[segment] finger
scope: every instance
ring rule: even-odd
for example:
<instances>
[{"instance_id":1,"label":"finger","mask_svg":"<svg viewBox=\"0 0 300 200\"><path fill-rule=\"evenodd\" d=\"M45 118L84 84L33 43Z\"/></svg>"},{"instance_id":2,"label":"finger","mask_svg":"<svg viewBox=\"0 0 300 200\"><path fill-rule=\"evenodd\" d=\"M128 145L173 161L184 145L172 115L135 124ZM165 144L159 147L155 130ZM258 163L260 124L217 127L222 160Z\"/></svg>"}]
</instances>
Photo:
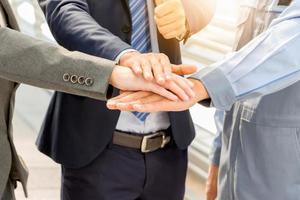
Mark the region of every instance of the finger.
<instances>
[{"instance_id":1,"label":"finger","mask_svg":"<svg viewBox=\"0 0 300 200\"><path fill-rule=\"evenodd\" d=\"M163 35L165 36L166 35L174 34L178 32L182 32L185 31L185 25L177 22L176 24L171 24L163 26L158 26L159 32Z\"/></svg>"},{"instance_id":2,"label":"finger","mask_svg":"<svg viewBox=\"0 0 300 200\"><path fill-rule=\"evenodd\" d=\"M142 91L138 91L140 92L134 92L125 96L121 97L116 100L114 100L118 103L125 103L140 100L138 99L144 98L151 95L153 93Z\"/></svg>"},{"instance_id":3,"label":"finger","mask_svg":"<svg viewBox=\"0 0 300 200\"><path fill-rule=\"evenodd\" d=\"M135 92L129 91L120 91L120 95L117 96L113 98L109 99L109 101L115 101L119 99L129 95Z\"/></svg>"},{"instance_id":4,"label":"finger","mask_svg":"<svg viewBox=\"0 0 300 200\"><path fill-rule=\"evenodd\" d=\"M177 101L178 99L178 97L174 94L166 89L160 86L153 83L149 83L150 85L146 87L150 89L147 91L150 91L154 93L158 94L168 99L173 101Z\"/></svg>"},{"instance_id":5,"label":"finger","mask_svg":"<svg viewBox=\"0 0 300 200\"><path fill-rule=\"evenodd\" d=\"M189 97L185 91L176 83L172 80L173 81L168 81L167 85L166 86L167 88L183 100L186 101L190 100L189 99Z\"/></svg>"},{"instance_id":6,"label":"finger","mask_svg":"<svg viewBox=\"0 0 300 200\"><path fill-rule=\"evenodd\" d=\"M134 111L134 109L132 105L128 103L116 103L115 109L123 111Z\"/></svg>"},{"instance_id":7,"label":"finger","mask_svg":"<svg viewBox=\"0 0 300 200\"><path fill-rule=\"evenodd\" d=\"M187 65L181 64L183 65L172 65L172 72L178 75L186 75L195 73L197 71L197 67L193 65Z\"/></svg>"},{"instance_id":8,"label":"finger","mask_svg":"<svg viewBox=\"0 0 300 200\"><path fill-rule=\"evenodd\" d=\"M156 6L160 5L165 1L163 0L155 0L155 2Z\"/></svg>"},{"instance_id":9,"label":"finger","mask_svg":"<svg viewBox=\"0 0 300 200\"><path fill-rule=\"evenodd\" d=\"M185 78L182 80L186 81L186 82L192 89L194 87L194 83L190 80Z\"/></svg>"},{"instance_id":10,"label":"finger","mask_svg":"<svg viewBox=\"0 0 300 200\"><path fill-rule=\"evenodd\" d=\"M166 78L167 80L171 80L172 78L172 66L169 59L166 55L162 54L160 60L161 65L163 66L163 70Z\"/></svg>"},{"instance_id":11,"label":"finger","mask_svg":"<svg viewBox=\"0 0 300 200\"><path fill-rule=\"evenodd\" d=\"M180 86L185 92L185 93L189 95L189 97L193 98L195 97L195 93L192 89L192 88L186 79L183 78L178 76L178 77L172 79L178 84L176 85Z\"/></svg>"},{"instance_id":12,"label":"finger","mask_svg":"<svg viewBox=\"0 0 300 200\"><path fill-rule=\"evenodd\" d=\"M154 95L160 97L159 95L156 95L152 93L148 92L141 91L139 92L135 92L122 98L118 99L118 100L114 106L114 109L116 109L124 111L133 111L133 107L132 106L133 102L136 103L141 103L142 101L140 100L145 99L149 99L146 97L150 97ZM157 100L157 97L156 98Z\"/></svg>"},{"instance_id":13,"label":"finger","mask_svg":"<svg viewBox=\"0 0 300 200\"><path fill-rule=\"evenodd\" d=\"M157 101L153 101L148 103L134 104L132 106L133 109L139 112L152 112L169 111L181 111L186 110L194 104L178 101L176 102L165 99L160 99Z\"/></svg>"},{"instance_id":14,"label":"finger","mask_svg":"<svg viewBox=\"0 0 300 200\"><path fill-rule=\"evenodd\" d=\"M131 105L138 104L144 104L156 102L161 100L165 99L165 98L161 96L154 93L153 93L149 95L136 101L134 101L130 102Z\"/></svg>"},{"instance_id":15,"label":"finger","mask_svg":"<svg viewBox=\"0 0 300 200\"><path fill-rule=\"evenodd\" d=\"M141 75L143 71L142 72L141 63L137 61L134 61L131 68L132 68L133 72L137 75Z\"/></svg>"},{"instance_id":16,"label":"finger","mask_svg":"<svg viewBox=\"0 0 300 200\"><path fill-rule=\"evenodd\" d=\"M135 110L139 112L156 112L165 111L165 107L164 106L161 102L162 101L155 101L157 102L153 102L144 104L134 104L133 103L132 108Z\"/></svg>"},{"instance_id":17,"label":"finger","mask_svg":"<svg viewBox=\"0 0 300 200\"><path fill-rule=\"evenodd\" d=\"M160 100L147 103L135 104L132 105L132 108L137 111L140 112L153 112L170 111L176 111L185 110L185 105L181 102L177 102L169 101L165 99L160 99Z\"/></svg>"},{"instance_id":18,"label":"finger","mask_svg":"<svg viewBox=\"0 0 300 200\"><path fill-rule=\"evenodd\" d=\"M115 109L124 110L132 110L132 107L128 105L122 105L122 101L125 101L127 99L132 99L139 98L139 96L146 95L144 94L146 92L126 92L112 99L107 102L107 107L112 110L117 110ZM137 93L138 93L138 95L137 97Z\"/></svg>"},{"instance_id":19,"label":"finger","mask_svg":"<svg viewBox=\"0 0 300 200\"><path fill-rule=\"evenodd\" d=\"M175 30L170 32L170 31L167 33L166 33L163 35L165 39L170 39L175 38L185 33L186 30L185 27L181 27L177 29L175 27Z\"/></svg>"},{"instance_id":20,"label":"finger","mask_svg":"<svg viewBox=\"0 0 300 200\"><path fill-rule=\"evenodd\" d=\"M106 104L107 108L111 109L112 110L117 109L116 106L118 99L122 98L126 96L127 96L133 92L123 92L122 94L118 95L118 96L108 100Z\"/></svg>"},{"instance_id":21,"label":"finger","mask_svg":"<svg viewBox=\"0 0 300 200\"><path fill-rule=\"evenodd\" d=\"M143 59L142 64L143 75L146 80L151 81L153 80L153 76L151 67L151 63L146 59Z\"/></svg>"},{"instance_id":22,"label":"finger","mask_svg":"<svg viewBox=\"0 0 300 200\"><path fill-rule=\"evenodd\" d=\"M117 109L116 104L116 103L108 101L106 104L106 107L111 110L116 110Z\"/></svg>"},{"instance_id":23,"label":"finger","mask_svg":"<svg viewBox=\"0 0 300 200\"><path fill-rule=\"evenodd\" d=\"M157 25L159 26L163 26L171 24L174 24L178 19L177 13L171 12L173 13L169 13L169 14L162 17L155 16L155 18L154 16Z\"/></svg>"},{"instance_id":24,"label":"finger","mask_svg":"<svg viewBox=\"0 0 300 200\"><path fill-rule=\"evenodd\" d=\"M146 96L142 98L138 99L134 101L133 99L133 101L129 101L121 103L121 107L118 107L119 104L117 104L117 108L119 109L120 108L124 109L123 108L122 106L125 106L125 108L130 108L125 104L130 104L132 109L133 107L133 105L138 104L147 104L163 100L164 98L165 100L165 98L161 96L154 93L148 93L148 96Z\"/></svg>"},{"instance_id":25,"label":"finger","mask_svg":"<svg viewBox=\"0 0 300 200\"><path fill-rule=\"evenodd\" d=\"M165 82L165 77L163 71L163 67L160 62L160 61L156 56L152 56L150 60L152 67L153 73L156 80L159 84L164 84Z\"/></svg>"},{"instance_id":26,"label":"finger","mask_svg":"<svg viewBox=\"0 0 300 200\"><path fill-rule=\"evenodd\" d=\"M156 16L160 18L173 12L174 10L174 6L172 4L174 3L167 3L163 2L163 3L158 5L154 10L155 17Z\"/></svg>"}]
</instances>

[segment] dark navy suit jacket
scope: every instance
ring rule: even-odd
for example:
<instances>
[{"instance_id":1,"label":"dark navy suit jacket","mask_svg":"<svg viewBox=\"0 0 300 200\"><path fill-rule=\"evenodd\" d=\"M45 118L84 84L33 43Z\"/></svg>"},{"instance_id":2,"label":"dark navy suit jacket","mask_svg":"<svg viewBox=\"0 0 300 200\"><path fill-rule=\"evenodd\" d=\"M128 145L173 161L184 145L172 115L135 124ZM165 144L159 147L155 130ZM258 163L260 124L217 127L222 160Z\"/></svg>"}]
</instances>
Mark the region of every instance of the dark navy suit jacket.
<instances>
[{"instance_id":1,"label":"dark navy suit jacket","mask_svg":"<svg viewBox=\"0 0 300 200\"><path fill-rule=\"evenodd\" d=\"M37 142L39 150L66 167L77 168L87 165L100 154L111 141L120 113L119 111L111 111L106 108L106 102L102 102L97 100L56 92L52 99ZM130 48L131 28L131 19L127 0L40 0L40 4L46 16L47 21L54 36L59 44L70 50L75 50L101 57L113 60L124 50ZM195 134L192 120L188 111L176 112L169 113L171 124L173 137L178 147L182 149L186 149L193 139ZM172 63L177 64L181 63L180 47L176 40L166 40L160 35L158 35L160 52L164 53L169 56Z\"/></svg>"}]
</instances>

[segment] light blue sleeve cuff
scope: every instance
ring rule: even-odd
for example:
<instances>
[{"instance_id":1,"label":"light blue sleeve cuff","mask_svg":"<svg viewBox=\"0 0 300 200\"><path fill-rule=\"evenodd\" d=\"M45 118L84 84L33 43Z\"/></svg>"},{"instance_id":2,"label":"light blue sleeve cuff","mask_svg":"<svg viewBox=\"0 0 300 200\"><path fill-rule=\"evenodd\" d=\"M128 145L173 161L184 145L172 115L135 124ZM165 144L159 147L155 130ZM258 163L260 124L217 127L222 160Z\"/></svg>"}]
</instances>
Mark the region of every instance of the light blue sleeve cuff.
<instances>
[{"instance_id":1,"label":"light blue sleeve cuff","mask_svg":"<svg viewBox=\"0 0 300 200\"><path fill-rule=\"evenodd\" d=\"M207 90L210 97L212 101L214 107L221 110L229 110L236 101L236 96L231 84L224 74L220 69L213 67L208 67L201 70L195 74L190 77L191 78L196 79L202 82Z\"/></svg>"}]
</instances>

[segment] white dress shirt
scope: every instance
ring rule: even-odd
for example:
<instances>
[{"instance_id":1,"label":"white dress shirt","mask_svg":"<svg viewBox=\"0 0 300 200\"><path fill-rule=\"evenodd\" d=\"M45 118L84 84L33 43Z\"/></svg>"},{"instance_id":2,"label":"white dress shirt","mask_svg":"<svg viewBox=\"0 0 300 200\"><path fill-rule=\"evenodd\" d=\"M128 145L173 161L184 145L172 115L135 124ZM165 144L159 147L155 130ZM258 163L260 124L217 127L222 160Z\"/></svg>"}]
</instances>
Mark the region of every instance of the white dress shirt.
<instances>
[{"instance_id":1,"label":"white dress shirt","mask_svg":"<svg viewBox=\"0 0 300 200\"><path fill-rule=\"evenodd\" d=\"M211 67L200 71L191 77L201 80L207 89L210 96L215 107L222 110L229 110L233 104L237 101L248 99L253 97L257 97L273 93L287 87L300 80L300 57L299 53L300 45L300 0L294 0L290 6L276 19L271 24L267 31L258 36L247 45L239 51L234 53L225 60L215 64Z\"/></svg>"},{"instance_id":2,"label":"white dress shirt","mask_svg":"<svg viewBox=\"0 0 300 200\"><path fill-rule=\"evenodd\" d=\"M168 113L164 112L150 113L150 114L144 122L140 121L132 112L126 112L122 111L119 118L116 128L117 130L142 134L146 134L163 130L167 129L170 125L170 121L169 118ZM148 10L149 22L151 41L151 47L153 52L159 52L158 47L157 35L153 12L154 8L153 1L151 0L147 0L147 6ZM121 52L120 55L124 54L124 52ZM120 56L119 57L118 55L117 60L119 60ZM127 51L132 51L130 50L124 50Z\"/></svg>"}]
</instances>

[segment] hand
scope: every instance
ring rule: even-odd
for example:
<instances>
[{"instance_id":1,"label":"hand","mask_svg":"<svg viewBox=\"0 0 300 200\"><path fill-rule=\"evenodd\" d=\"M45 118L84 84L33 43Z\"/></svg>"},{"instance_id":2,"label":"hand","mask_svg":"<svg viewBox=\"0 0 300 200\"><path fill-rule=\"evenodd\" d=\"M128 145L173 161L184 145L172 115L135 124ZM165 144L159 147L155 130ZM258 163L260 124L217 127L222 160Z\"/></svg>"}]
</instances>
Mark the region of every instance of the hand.
<instances>
[{"instance_id":1,"label":"hand","mask_svg":"<svg viewBox=\"0 0 300 200\"><path fill-rule=\"evenodd\" d=\"M219 170L218 166L212 165L211 165L209 169L208 178L206 184L206 200L215 200L217 196L218 180L218 170Z\"/></svg>"},{"instance_id":2,"label":"hand","mask_svg":"<svg viewBox=\"0 0 300 200\"><path fill-rule=\"evenodd\" d=\"M172 74L172 66L167 56L163 54L153 53L142 54L138 52L134 51L135 52L130 52L126 53L121 57L120 62L121 65L131 68L138 77L142 72L144 79L150 82L154 82L154 76L158 84L174 93L184 101L188 101L190 97L194 97L195 95L191 88L193 87L193 84L189 81L177 75Z\"/></svg>"},{"instance_id":3,"label":"hand","mask_svg":"<svg viewBox=\"0 0 300 200\"><path fill-rule=\"evenodd\" d=\"M178 100L176 101L172 101L166 98L156 94L149 92L140 91L138 92L125 92L118 96L112 99L107 102L107 107L110 109L116 109L126 111L150 112L169 111L181 111L189 109L192 106L199 101L208 98L208 94L206 90L200 81L191 79L194 84L194 91L196 94L196 96L188 101L183 102Z\"/></svg>"},{"instance_id":4,"label":"hand","mask_svg":"<svg viewBox=\"0 0 300 200\"><path fill-rule=\"evenodd\" d=\"M110 84L119 89L129 91L140 91L138 90L146 91L150 91L165 97L166 98L172 100L178 100L178 97L171 92L166 89L168 89L172 91L176 94L177 94L183 98L185 98L186 93L185 95L184 89L178 86L179 84L177 85L172 82L168 82L163 86L161 86L152 81L147 81L142 77L136 76L132 71L132 70L126 67L116 66L113 71L111 76L110 83ZM178 73L183 73L183 74L191 72L194 70L194 66L187 66L181 65L183 66L174 66L174 71ZM173 79L178 81L178 82L182 81L183 78L173 74L171 75L177 77ZM181 87L185 87L187 83L181 83L181 84L185 85ZM188 92L190 88L188 89L186 88Z\"/></svg>"},{"instance_id":5,"label":"hand","mask_svg":"<svg viewBox=\"0 0 300 200\"><path fill-rule=\"evenodd\" d=\"M186 27L186 18L184 9L181 0L156 0L156 5L157 5L154 12L154 17L159 31L165 39L169 39L173 38L180 37L185 34L187 30Z\"/></svg>"},{"instance_id":6,"label":"hand","mask_svg":"<svg viewBox=\"0 0 300 200\"><path fill-rule=\"evenodd\" d=\"M136 75L143 75L143 76L146 80L151 81L155 78L156 82L160 84L164 84L166 80L170 80L171 78L172 70L172 66L170 62L168 57L164 54L158 53L150 53L142 54L137 51L130 51L132 52L128 52L121 56L119 64L123 66L131 68Z\"/></svg>"}]
</instances>

